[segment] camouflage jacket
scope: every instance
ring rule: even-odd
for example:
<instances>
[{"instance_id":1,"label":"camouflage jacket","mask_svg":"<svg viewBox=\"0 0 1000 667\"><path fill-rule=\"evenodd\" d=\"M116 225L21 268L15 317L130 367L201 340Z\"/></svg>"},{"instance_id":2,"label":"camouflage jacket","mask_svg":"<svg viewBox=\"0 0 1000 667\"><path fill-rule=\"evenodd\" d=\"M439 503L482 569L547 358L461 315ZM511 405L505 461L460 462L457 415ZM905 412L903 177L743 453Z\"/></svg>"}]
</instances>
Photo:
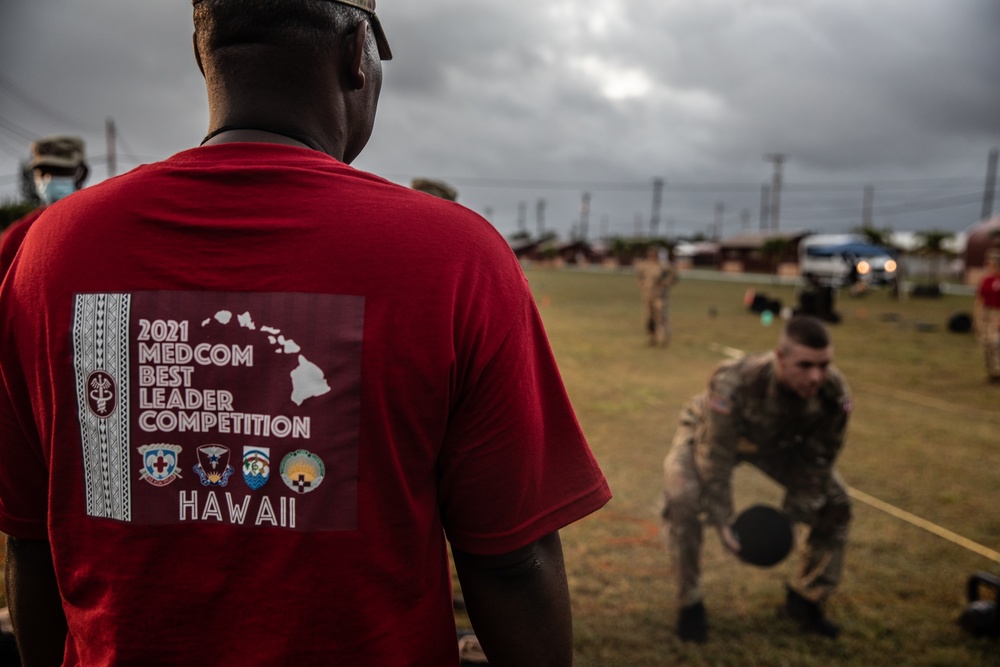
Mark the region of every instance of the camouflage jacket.
<instances>
[{"instance_id":1,"label":"camouflage jacket","mask_svg":"<svg viewBox=\"0 0 1000 667\"><path fill-rule=\"evenodd\" d=\"M775 376L774 352L754 355L720 365L712 375L707 391L692 399L682 413L682 420L695 429L694 464L703 488L703 505L714 525L727 525L733 516L731 480L732 469L741 461L747 461L767 471L780 470L788 482L785 506L795 519L807 521L823 505L836 458L842 447L851 406L850 391L842 375L831 366L826 381L814 398L804 399L779 385Z\"/></svg>"},{"instance_id":2,"label":"camouflage jacket","mask_svg":"<svg viewBox=\"0 0 1000 667\"><path fill-rule=\"evenodd\" d=\"M672 265L663 263L657 260L644 259L636 263L635 272L643 296L647 298L662 295L676 282L676 272Z\"/></svg>"}]
</instances>

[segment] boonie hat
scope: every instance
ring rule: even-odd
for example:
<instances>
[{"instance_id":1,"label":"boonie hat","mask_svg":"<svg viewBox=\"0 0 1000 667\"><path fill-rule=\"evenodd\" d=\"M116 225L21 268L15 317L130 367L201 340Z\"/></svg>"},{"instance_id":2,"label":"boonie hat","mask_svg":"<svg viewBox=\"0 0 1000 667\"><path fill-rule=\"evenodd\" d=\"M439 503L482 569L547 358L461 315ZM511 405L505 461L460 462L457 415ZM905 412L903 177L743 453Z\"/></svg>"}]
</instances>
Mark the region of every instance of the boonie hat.
<instances>
[{"instance_id":1,"label":"boonie hat","mask_svg":"<svg viewBox=\"0 0 1000 667\"><path fill-rule=\"evenodd\" d=\"M448 184L442 181L422 178L414 178L411 182L411 188L449 201L456 201L458 194L456 190Z\"/></svg>"},{"instance_id":2,"label":"boonie hat","mask_svg":"<svg viewBox=\"0 0 1000 667\"><path fill-rule=\"evenodd\" d=\"M39 139L31 144L32 159L31 168L47 167L76 168L83 164L85 160L84 151L84 142L79 136L53 135Z\"/></svg>"}]
</instances>

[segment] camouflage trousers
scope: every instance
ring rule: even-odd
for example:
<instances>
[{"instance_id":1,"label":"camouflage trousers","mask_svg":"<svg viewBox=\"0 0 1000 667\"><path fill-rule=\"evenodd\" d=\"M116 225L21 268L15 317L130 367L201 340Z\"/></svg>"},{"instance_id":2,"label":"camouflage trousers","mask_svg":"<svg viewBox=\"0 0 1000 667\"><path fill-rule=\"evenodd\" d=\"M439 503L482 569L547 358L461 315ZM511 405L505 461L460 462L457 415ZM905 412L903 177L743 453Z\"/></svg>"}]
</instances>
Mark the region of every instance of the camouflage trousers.
<instances>
[{"instance_id":1,"label":"camouflage trousers","mask_svg":"<svg viewBox=\"0 0 1000 667\"><path fill-rule=\"evenodd\" d=\"M670 333L668 316L669 310L669 297L655 294L643 296L643 322L649 336L650 344L666 345L669 341Z\"/></svg>"},{"instance_id":2,"label":"camouflage trousers","mask_svg":"<svg viewBox=\"0 0 1000 667\"><path fill-rule=\"evenodd\" d=\"M984 354L988 377L993 378L1000 378L1000 309L983 309L983 320L981 324L980 341Z\"/></svg>"},{"instance_id":3,"label":"camouflage trousers","mask_svg":"<svg viewBox=\"0 0 1000 667\"><path fill-rule=\"evenodd\" d=\"M682 423L675 436L671 450L664 461L665 483L663 516L673 565L677 579L680 606L687 606L702 601L700 559L703 540L703 489L694 464L694 426ZM788 583L791 588L812 602L823 603L832 594L840 581L851 516L851 502L844 484L835 470L822 497L804 499L791 493L786 494L784 509L797 524L809 527L796 576ZM787 489L794 486L800 464L788 459L772 457L747 462L756 467Z\"/></svg>"}]
</instances>

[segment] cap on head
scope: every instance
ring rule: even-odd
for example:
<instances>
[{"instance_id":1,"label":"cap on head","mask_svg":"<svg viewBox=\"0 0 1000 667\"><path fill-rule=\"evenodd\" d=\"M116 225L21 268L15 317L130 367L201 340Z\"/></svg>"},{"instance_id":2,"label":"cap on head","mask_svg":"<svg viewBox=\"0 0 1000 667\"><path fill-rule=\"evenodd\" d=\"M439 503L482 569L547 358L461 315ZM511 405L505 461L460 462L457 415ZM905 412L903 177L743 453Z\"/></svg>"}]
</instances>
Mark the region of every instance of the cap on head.
<instances>
[{"instance_id":1,"label":"cap on head","mask_svg":"<svg viewBox=\"0 0 1000 667\"><path fill-rule=\"evenodd\" d=\"M50 167L75 169L85 164L85 144L81 138L73 136L53 135L34 141L31 146L32 158L32 169Z\"/></svg>"},{"instance_id":2,"label":"cap on head","mask_svg":"<svg viewBox=\"0 0 1000 667\"><path fill-rule=\"evenodd\" d=\"M380 60L392 60L392 53L379 19L376 14L375 9L376 4L375 0L328 0L330 1L349 6L354 7L368 14L373 29L378 49Z\"/></svg>"},{"instance_id":3,"label":"cap on head","mask_svg":"<svg viewBox=\"0 0 1000 667\"><path fill-rule=\"evenodd\" d=\"M381 60L392 60L392 53L380 21L375 12L376 0L326 0L328 1L356 8L364 12L369 15L369 21L372 26L379 54ZM203 0L192 0L192 5L198 5Z\"/></svg>"}]
</instances>

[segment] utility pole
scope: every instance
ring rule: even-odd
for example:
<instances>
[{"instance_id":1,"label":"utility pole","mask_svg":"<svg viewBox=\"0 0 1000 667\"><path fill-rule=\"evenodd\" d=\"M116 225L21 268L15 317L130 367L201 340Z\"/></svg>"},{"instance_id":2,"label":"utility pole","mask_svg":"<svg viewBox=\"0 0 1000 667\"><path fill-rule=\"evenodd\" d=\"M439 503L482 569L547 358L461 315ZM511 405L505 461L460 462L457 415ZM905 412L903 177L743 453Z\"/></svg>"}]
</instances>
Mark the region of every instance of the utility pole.
<instances>
[{"instance_id":1,"label":"utility pole","mask_svg":"<svg viewBox=\"0 0 1000 667\"><path fill-rule=\"evenodd\" d=\"M715 225L714 240L718 241L722 238L724 209L725 207L723 202L717 202L715 206Z\"/></svg>"},{"instance_id":2,"label":"utility pole","mask_svg":"<svg viewBox=\"0 0 1000 667\"><path fill-rule=\"evenodd\" d=\"M770 186L764 182L761 187L760 220L760 231L763 232L767 230L769 224L770 208Z\"/></svg>"},{"instance_id":3,"label":"utility pole","mask_svg":"<svg viewBox=\"0 0 1000 667\"><path fill-rule=\"evenodd\" d=\"M116 136L116 131L114 119L109 116L106 120L107 163L108 177L113 177L117 175Z\"/></svg>"},{"instance_id":4,"label":"utility pole","mask_svg":"<svg viewBox=\"0 0 1000 667\"><path fill-rule=\"evenodd\" d=\"M544 225L546 202L544 199L538 199L536 206L536 220L538 237L541 238L544 234Z\"/></svg>"},{"instance_id":5,"label":"utility pole","mask_svg":"<svg viewBox=\"0 0 1000 667\"><path fill-rule=\"evenodd\" d=\"M874 185L866 185L864 189L862 223L862 228L871 228L874 226L873 221Z\"/></svg>"},{"instance_id":6,"label":"utility pole","mask_svg":"<svg viewBox=\"0 0 1000 667\"><path fill-rule=\"evenodd\" d=\"M982 219L985 220L992 216L994 196L996 185L997 176L998 156L1000 152L997 148L992 148L989 153L987 175L983 203Z\"/></svg>"},{"instance_id":7,"label":"utility pole","mask_svg":"<svg viewBox=\"0 0 1000 667\"><path fill-rule=\"evenodd\" d=\"M786 155L781 153L768 153L763 159L774 163L774 172L772 180L771 193L770 216L770 228L775 231L779 230L780 218L780 199L782 183L782 170L783 164L786 159Z\"/></svg>"},{"instance_id":8,"label":"utility pole","mask_svg":"<svg viewBox=\"0 0 1000 667\"><path fill-rule=\"evenodd\" d=\"M580 222L579 224L581 240L586 241L588 232L590 209L591 194L588 192L584 192L582 198L580 209Z\"/></svg>"},{"instance_id":9,"label":"utility pole","mask_svg":"<svg viewBox=\"0 0 1000 667\"><path fill-rule=\"evenodd\" d=\"M659 228L662 203L662 193L664 185L664 179L660 178L655 178L653 182L653 190L652 209L650 221L650 236L654 238L658 235Z\"/></svg>"}]
</instances>

